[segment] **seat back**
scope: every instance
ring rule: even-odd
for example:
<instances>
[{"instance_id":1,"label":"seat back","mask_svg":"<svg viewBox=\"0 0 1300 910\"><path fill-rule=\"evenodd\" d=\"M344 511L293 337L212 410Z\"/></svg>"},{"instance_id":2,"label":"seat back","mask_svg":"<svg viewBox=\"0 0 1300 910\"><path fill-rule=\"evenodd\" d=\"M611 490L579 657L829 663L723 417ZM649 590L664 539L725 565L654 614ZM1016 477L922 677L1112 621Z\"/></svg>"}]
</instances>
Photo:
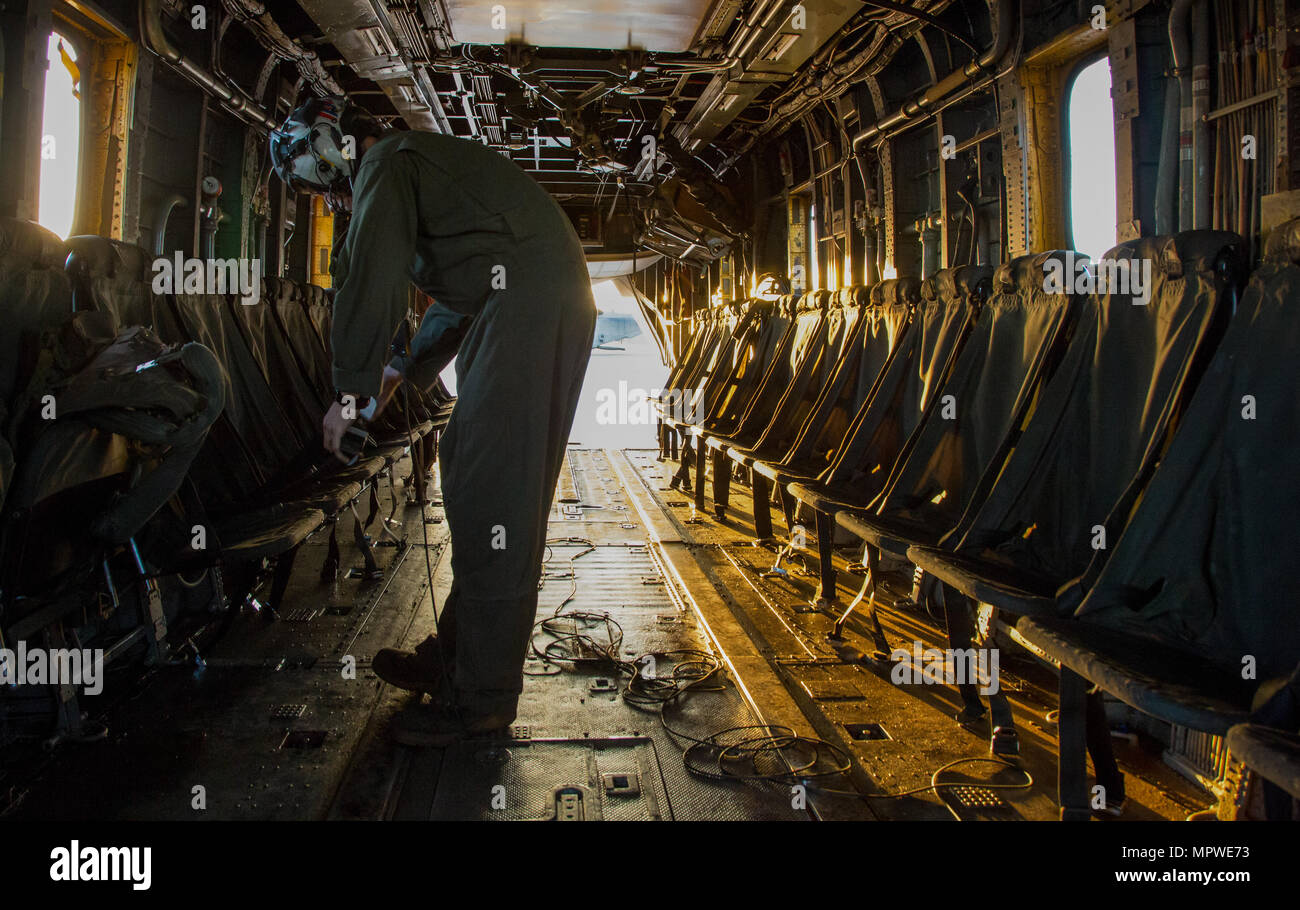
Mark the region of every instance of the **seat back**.
<instances>
[{"instance_id":1,"label":"seat back","mask_svg":"<svg viewBox=\"0 0 1300 910\"><path fill-rule=\"evenodd\" d=\"M851 334L847 335L833 372L784 457L778 461L788 467L805 459L812 450L819 450L818 442L822 436L831 435L838 440L843 434L865 391L863 362L867 355L867 340L870 336L869 331L880 308L871 298L869 288L858 286L841 290L838 294L840 305L857 311Z\"/></svg>"},{"instance_id":2,"label":"seat back","mask_svg":"<svg viewBox=\"0 0 1300 910\"><path fill-rule=\"evenodd\" d=\"M718 308L711 308L694 314L689 318L690 334L686 349L670 370L665 385L665 389L680 389L685 387L684 383L698 371L699 365L704 359L710 357L722 340L723 313Z\"/></svg>"},{"instance_id":3,"label":"seat back","mask_svg":"<svg viewBox=\"0 0 1300 910\"><path fill-rule=\"evenodd\" d=\"M964 307L945 303L932 293L930 299L917 301L912 315L839 446L834 459L818 479L841 495L857 498L875 494L912 429L916 425L951 354L959 342L969 314ZM884 305L897 307L900 302L919 298L920 285L912 279L887 279L872 290Z\"/></svg>"},{"instance_id":4,"label":"seat back","mask_svg":"<svg viewBox=\"0 0 1300 910\"><path fill-rule=\"evenodd\" d=\"M152 293L154 257L144 249L129 243L93 235L81 235L68 238L68 274L73 284L77 307L81 309L95 309L109 313L123 326L140 325L148 327L169 344L181 341L178 327L165 306L159 306L160 298Z\"/></svg>"},{"instance_id":5,"label":"seat back","mask_svg":"<svg viewBox=\"0 0 1300 910\"><path fill-rule=\"evenodd\" d=\"M62 267L66 254L62 243L56 235L33 223L6 217L0 219L0 316L5 328L0 334L0 509L4 504L16 467L16 455L6 429L17 397L34 367L43 333L61 323L72 310L71 288Z\"/></svg>"},{"instance_id":6,"label":"seat back","mask_svg":"<svg viewBox=\"0 0 1300 910\"><path fill-rule=\"evenodd\" d=\"M721 435L732 435L743 445L752 444L770 423L781 402L794 386L801 386L806 378L801 375L818 355L825 338L827 313L831 295L826 291L813 291L798 300L793 324L774 353L761 379L739 420L729 428L719 425L716 431Z\"/></svg>"},{"instance_id":7,"label":"seat back","mask_svg":"<svg viewBox=\"0 0 1300 910\"><path fill-rule=\"evenodd\" d=\"M1190 231L1171 237L1145 238L1115 247L1101 262L1132 261L1150 266L1150 286L1137 295L1130 281L1100 289L1085 299L1068 349L986 497L973 503L959 530L961 549L982 550L992 558L1055 585L1077 577L1094 557L1103 559L1125 524L1132 496L1136 496L1218 339L1235 301L1243 254L1241 239L1226 232Z\"/></svg>"},{"instance_id":8,"label":"seat back","mask_svg":"<svg viewBox=\"0 0 1300 910\"><path fill-rule=\"evenodd\" d=\"M295 460L305 456L310 440L300 438L295 431L295 424L281 406L278 393L270 386L255 357L248 347L223 295L199 294L166 295L177 321L189 339L203 344L215 353L231 382L225 415L237 441L251 456L253 475L236 472L230 483L223 483L220 475L206 477L201 488L210 505L236 502L287 469ZM219 472L221 453L213 452L201 462Z\"/></svg>"},{"instance_id":9,"label":"seat back","mask_svg":"<svg viewBox=\"0 0 1300 910\"><path fill-rule=\"evenodd\" d=\"M1066 262L1068 254L1056 252L1012 262L998 269L994 296L982 305L971 332L942 387L939 406L931 405L888 479L877 508L881 514L891 514L945 533L956 525L985 480L1006 457L1013 429L1022 423L1044 384L1055 374L1079 305L1072 294L1046 294L1041 291L1044 269ZM989 280L989 272L967 268L937 274L937 286L942 294L968 300L980 283Z\"/></svg>"},{"instance_id":10,"label":"seat back","mask_svg":"<svg viewBox=\"0 0 1300 910\"><path fill-rule=\"evenodd\" d=\"M801 372L779 404L769 423L752 446L759 457L781 462L788 454L823 397L836 394L836 385L844 374L844 360L847 349L860 350L860 329L863 311L862 300L866 295L855 295L850 288L830 295L820 343L805 356Z\"/></svg>"},{"instance_id":11,"label":"seat back","mask_svg":"<svg viewBox=\"0 0 1300 910\"><path fill-rule=\"evenodd\" d=\"M756 301L754 305L761 317L754 322L738 326L734 358L727 370L715 371L713 379L702 389L702 424L707 428L734 426L740 420L774 360L784 348L794 330L794 314L799 297L787 294L776 301Z\"/></svg>"},{"instance_id":12,"label":"seat back","mask_svg":"<svg viewBox=\"0 0 1300 910\"><path fill-rule=\"evenodd\" d=\"M709 407L739 370L743 370L753 339L760 336L773 311L771 305L762 301L753 301L742 310L729 307L711 308L713 340L699 360L694 370L686 376L683 384L669 387L676 389L683 404L690 403L691 413L684 415L697 422L709 413Z\"/></svg>"},{"instance_id":13,"label":"seat back","mask_svg":"<svg viewBox=\"0 0 1300 910\"><path fill-rule=\"evenodd\" d=\"M1295 453L1300 445L1300 377L1295 352L1300 349L1300 320L1296 320L1297 290L1300 286L1300 222L1299 218L1273 230L1266 245L1263 264L1252 275L1233 317L1130 521L1076 611L1077 616L1165 642L1212 659L1239 673L1245 656L1253 657L1258 680L1290 674L1300 660L1300 606L1288 593L1300 552L1296 515L1300 514L1300 484L1296 481Z\"/></svg>"},{"instance_id":14,"label":"seat back","mask_svg":"<svg viewBox=\"0 0 1300 910\"><path fill-rule=\"evenodd\" d=\"M36 350L43 332L60 324L72 310L71 286L63 269L68 250L57 236L35 223L0 216L0 314L5 328L0 334L0 403L10 404L34 365Z\"/></svg>"},{"instance_id":15,"label":"seat back","mask_svg":"<svg viewBox=\"0 0 1300 910\"><path fill-rule=\"evenodd\" d=\"M326 289L313 285L306 285L303 290L304 294L303 300L306 311L316 331L317 336L326 351L332 351L331 331L332 327L332 293Z\"/></svg>"},{"instance_id":16,"label":"seat back","mask_svg":"<svg viewBox=\"0 0 1300 910\"><path fill-rule=\"evenodd\" d=\"M331 358L327 346L322 342L308 313L308 300L322 289L309 285L300 285L283 278L268 277L264 280L272 313L296 361L311 387L327 397L321 404L327 405L332 396L333 383Z\"/></svg>"},{"instance_id":17,"label":"seat back","mask_svg":"<svg viewBox=\"0 0 1300 910\"><path fill-rule=\"evenodd\" d=\"M271 277L264 280L260 299L248 305L231 295L221 295L227 312L242 333L244 342L267 384L275 392L284 413L297 438L307 444L317 440L321 431L321 420L329 404L320 390L311 385L275 316L276 305L284 303L292 304L300 295L300 287L287 280Z\"/></svg>"}]
</instances>

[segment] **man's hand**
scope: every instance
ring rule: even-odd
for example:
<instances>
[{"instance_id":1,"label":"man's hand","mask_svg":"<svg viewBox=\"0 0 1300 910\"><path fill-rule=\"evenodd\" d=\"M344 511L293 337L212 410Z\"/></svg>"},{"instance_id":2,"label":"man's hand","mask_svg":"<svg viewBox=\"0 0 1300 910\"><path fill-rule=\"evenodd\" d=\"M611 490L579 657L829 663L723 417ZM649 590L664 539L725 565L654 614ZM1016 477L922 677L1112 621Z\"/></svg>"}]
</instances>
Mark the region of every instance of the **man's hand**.
<instances>
[{"instance_id":1,"label":"man's hand","mask_svg":"<svg viewBox=\"0 0 1300 910\"><path fill-rule=\"evenodd\" d=\"M377 399L374 412L371 419L379 416L390 402L403 380L403 374L387 364L383 370L381 390Z\"/></svg>"},{"instance_id":2,"label":"man's hand","mask_svg":"<svg viewBox=\"0 0 1300 910\"><path fill-rule=\"evenodd\" d=\"M353 417L344 417L344 405L336 401L329 409L323 419L323 430L324 448L345 463L351 460L340 452L340 446L344 434L355 421L356 409L355 404L350 405L347 410Z\"/></svg>"}]
</instances>

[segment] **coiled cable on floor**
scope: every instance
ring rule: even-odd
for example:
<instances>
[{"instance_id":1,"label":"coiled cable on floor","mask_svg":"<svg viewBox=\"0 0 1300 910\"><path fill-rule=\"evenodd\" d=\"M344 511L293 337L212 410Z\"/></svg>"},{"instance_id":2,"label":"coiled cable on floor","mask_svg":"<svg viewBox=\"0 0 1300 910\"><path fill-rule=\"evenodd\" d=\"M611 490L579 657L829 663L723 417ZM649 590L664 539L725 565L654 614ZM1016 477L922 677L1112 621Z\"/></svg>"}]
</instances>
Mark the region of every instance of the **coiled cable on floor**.
<instances>
[{"instance_id":1,"label":"coiled cable on floor","mask_svg":"<svg viewBox=\"0 0 1300 910\"><path fill-rule=\"evenodd\" d=\"M575 561L597 549L595 543L587 538L572 536L549 538L545 541L546 551L542 566L541 583L550 578L570 578L570 590L555 608L551 615L535 623L530 644L530 653L536 660L552 665L608 664L612 671L619 668L623 633L622 626L607 613L564 609L576 598L578 589ZM554 554L551 544L581 544L584 548L565 559L568 565L567 576L550 568ZM603 642L596 637L595 631L602 627L605 635ZM549 640L539 646L538 635L549 636Z\"/></svg>"},{"instance_id":2,"label":"coiled cable on floor","mask_svg":"<svg viewBox=\"0 0 1300 910\"><path fill-rule=\"evenodd\" d=\"M548 538L541 579L566 577L548 568L556 556L550 544L582 544L585 548L567 558L571 590L550 615L534 624L529 653L544 664L573 669L599 666L607 673L627 678L621 694L624 702L635 709L655 713L669 738L682 750L685 769L694 776L707 780L794 785L846 775L851 767L850 755L841 747L816 737L804 736L785 726L762 724L731 726L699 738L669 724L667 715L670 708L679 709L686 694L725 690L726 686L719 678L724 663L716 654L699 648L642 653L630 661L622 657L623 627L606 612L564 609L576 598L578 587L575 561L597 549L593 541L579 537ZM672 667L665 673L658 672L670 661Z\"/></svg>"}]
</instances>

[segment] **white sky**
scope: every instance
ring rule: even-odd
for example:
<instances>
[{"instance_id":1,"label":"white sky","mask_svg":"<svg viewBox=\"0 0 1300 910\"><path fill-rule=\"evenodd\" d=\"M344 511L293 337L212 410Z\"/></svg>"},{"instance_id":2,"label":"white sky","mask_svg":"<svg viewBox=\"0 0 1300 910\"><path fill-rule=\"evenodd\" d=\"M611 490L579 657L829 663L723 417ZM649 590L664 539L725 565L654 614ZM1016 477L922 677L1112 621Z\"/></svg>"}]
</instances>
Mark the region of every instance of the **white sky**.
<instances>
[{"instance_id":1,"label":"white sky","mask_svg":"<svg viewBox=\"0 0 1300 910\"><path fill-rule=\"evenodd\" d=\"M1097 260L1116 244L1116 187L1115 148L1110 65L1105 57L1081 70L1074 83L1069 100L1069 125L1071 176L1070 181L1073 247Z\"/></svg>"},{"instance_id":2,"label":"white sky","mask_svg":"<svg viewBox=\"0 0 1300 910\"><path fill-rule=\"evenodd\" d=\"M80 130L80 103L73 93L73 79L61 59L58 49L59 36L55 32L49 39L47 56L48 66L46 77L43 122L42 158L39 191L38 222L64 239L68 236L73 222L78 173ZM76 55L71 45L65 42L63 47L75 62Z\"/></svg>"}]
</instances>

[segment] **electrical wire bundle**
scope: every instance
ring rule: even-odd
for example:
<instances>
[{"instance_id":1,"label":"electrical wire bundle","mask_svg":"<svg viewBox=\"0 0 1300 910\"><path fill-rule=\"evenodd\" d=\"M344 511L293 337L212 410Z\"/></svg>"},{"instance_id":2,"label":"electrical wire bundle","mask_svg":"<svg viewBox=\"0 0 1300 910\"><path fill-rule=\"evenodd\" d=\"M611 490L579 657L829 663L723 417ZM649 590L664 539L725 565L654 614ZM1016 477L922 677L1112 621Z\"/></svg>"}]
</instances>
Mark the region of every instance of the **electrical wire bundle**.
<instances>
[{"instance_id":1,"label":"electrical wire bundle","mask_svg":"<svg viewBox=\"0 0 1300 910\"><path fill-rule=\"evenodd\" d=\"M729 727L698 737L669 722L669 711L681 712L685 695L726 690L721 659L711 651L690 648L641 654L629 661L620 655L624 637L622 626L607 613L564 609L577 595L576 560L596 550L595 544L585 537L548 538L542 578L570 578L571 589L551 615L535 624L530 651L542 663L575 669L599 668L613 676L626 677L621 698L633 709L656 714L665 733L681 749L684 768L693 776L710 781L807 786L819 793L862 800L899 799L952 787L975 786L990 790L1027 790L1035 783L1030 773L1000 758L959 758L933 771L929 785L891 794L864 794L855 789L840 789L826 784L851 772L851 757L845 748L817 737L800 735L790 727L772 724L750 724ZM1026 776L1023 782L1007 784L938 780L943 773L965 763L988 763L1019 770ZM584 548L567 558L568 570L550 570L554 555L551 544L584 544ZM944 805L959 821L960 817L945 800Z\"/></svg>"},{"instance_id":2,"label":"electrical wire bundle","mask_svg":"<svg viewBox=\"0 0 1300 910\"><path fill-rule=\"evenodd\" d=\"M844 749L818 738L802 736L786 726L760 724L729 727L699 738L670 725L666 713L690 692L722 691L727 687L718 677L723 667L720 657L703 649L680 649L642 654L631 660L622 659L623 629L608 613L565 609L578 593L574 562L594 550L596 545L584 537L549 538L542 578L571 578L571 589L551 615L535 624L530 651L541 663L580 668L597 667L627 680L622 693L623 701L634 709L655 713L669 737L682 750L686 771L707 780L794 784L847 774L851 761ZM548 569L554 558L550 543L585 544L585 548L567 558L568 572Z\"/></svg>"},{"instance_id":3,"label":"electrical wire bundle","mask_svg":"<svg viewBox=\"0 0 1300 910\"><path fill-rule=\"evenodd\" d=\"M546 556L543 562L542 584L549 578L570 578L570 590L550 616L535 623L530 648L531 655L546 664L577 666L607 665L611 672L617 671L622 663L619 655L623 639L623 627L607 613L564 609L577 596L577 578L574 563L595 550L594 541L579 537L547 538ZM553 558L552 544L584 544L584 548L567 558L568 570L556 571L549 568ZM548 640L539 647L538 634L548 636ZM603 628L604 639L597 639L595 632Z\"/></svg>"}]
</instances>

